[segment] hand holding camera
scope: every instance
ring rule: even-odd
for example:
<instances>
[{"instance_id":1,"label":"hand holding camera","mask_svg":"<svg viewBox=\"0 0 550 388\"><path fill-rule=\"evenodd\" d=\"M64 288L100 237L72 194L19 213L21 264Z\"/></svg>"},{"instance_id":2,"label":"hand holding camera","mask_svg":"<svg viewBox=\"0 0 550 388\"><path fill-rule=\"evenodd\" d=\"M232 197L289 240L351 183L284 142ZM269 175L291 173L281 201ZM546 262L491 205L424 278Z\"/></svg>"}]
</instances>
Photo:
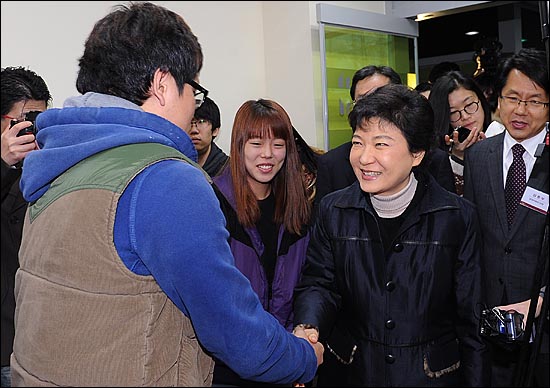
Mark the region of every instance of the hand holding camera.
<instances>
[{"instance_id":1,"label":"hand holding camera","mask_svg":"<svg viewBox=\"0 0 550 388\"><path fill-rule=\"evenodd\" d=\"M25 121L30 121L32 125L25 127L27 128L22 129L18 132L17 137L29 134L36 136L36 128L35 123L37 115L43 112L39 111L31 111L27 113L26 113L24 122ZM22 121L16 120L11 120L11 122L10 127L14 126Z\"/></svg>"},{"instance_id":2,"label":"hand holding camera","mask_svg":"<svg viewBox=\"0 0 550 388\"><path fill-rule=\"evenodd\" d=\"M524 315L514 310L502 310L497 307L494 307L490 309L486 309L481 312L480 327L480 333L482 336L494 338L504 343L510 343L522 339L524 332Z\"/></svg>"},{"instance_id":3,"label":"hand holding camera","mask_svg":"<svg viewBox=\"0 0 550 388\"><path fill-rule=\"evenodd\" d=\"M17 168L21 166L21 163L28 153L38 148L35 137L37 131L36 129L35 122L37 115L43 112L39 111L31 111L26 114L24 120L11 120L10 127L2 132L1 151L1 156L4 163L13 168Z\"/></svg>"}]
</instances>

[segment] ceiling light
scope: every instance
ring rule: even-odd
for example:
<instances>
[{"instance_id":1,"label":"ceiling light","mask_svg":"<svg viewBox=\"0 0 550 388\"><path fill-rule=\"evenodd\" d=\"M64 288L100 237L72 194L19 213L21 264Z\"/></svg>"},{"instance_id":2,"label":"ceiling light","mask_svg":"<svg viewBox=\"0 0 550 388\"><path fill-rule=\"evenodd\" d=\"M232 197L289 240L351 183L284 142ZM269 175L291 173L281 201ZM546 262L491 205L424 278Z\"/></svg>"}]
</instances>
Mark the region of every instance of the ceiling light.
<instances>
[{"instance_id":1,"label":"ceiling light","mask_svg":"<svg viewBox=\"0 0 550 388\"><path fill-rule=\"evenodd\" d=\"M465 35L472 36L479 34L479 32L474 30L475 31L469 31L465 33Z\"/></svg>"},{"instance_id":2,"label":"ceiling light","mask_svg":"<svg viewBox=\"0 0 550 388\"><path fill-rule=\"evenodd\" d=\"M426 13L422 14L418 14L416 19L414 20L418 22L421 21L435 17L434 16L434 14L429 13Z\"/></svg>"}]
</instances>

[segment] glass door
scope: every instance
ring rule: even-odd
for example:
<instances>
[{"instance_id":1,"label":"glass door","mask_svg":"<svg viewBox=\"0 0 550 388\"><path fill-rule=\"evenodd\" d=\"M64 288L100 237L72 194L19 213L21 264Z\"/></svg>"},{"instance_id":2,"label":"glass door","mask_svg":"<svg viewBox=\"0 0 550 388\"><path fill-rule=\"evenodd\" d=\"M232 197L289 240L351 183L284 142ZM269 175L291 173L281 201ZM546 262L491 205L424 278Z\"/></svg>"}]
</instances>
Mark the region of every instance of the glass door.
<instances>
[{"instance_id":1,"label":"glass door","mask_svg":"<svg viewBox=\"0 0 550 388\"><path fill-rule=\"evenodd\" d=\"M350 140L352 133L347 119L352 107L352 99L349 92L354 72L367 65L384 65L389 66L399 73L404 83L415 88L418 79L417 50L416 46L418 33L417 23L406 19L399 19L381 14L375 14L363 11L352 10L351 14L349 9L322 4L318 4L318 19L320 23L320 39L321 71L323 86L323 121L325 137L325 149L329 150Z\"/></svg>"}]
</instances>

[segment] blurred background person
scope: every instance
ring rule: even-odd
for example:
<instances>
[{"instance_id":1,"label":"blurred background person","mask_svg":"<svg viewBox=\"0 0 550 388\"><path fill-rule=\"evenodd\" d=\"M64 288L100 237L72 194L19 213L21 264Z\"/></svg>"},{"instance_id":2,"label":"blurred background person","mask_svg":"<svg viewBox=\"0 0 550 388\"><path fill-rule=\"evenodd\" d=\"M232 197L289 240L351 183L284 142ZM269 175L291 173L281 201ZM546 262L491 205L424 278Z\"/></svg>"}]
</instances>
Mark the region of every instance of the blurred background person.
<instances>
[{"instance_id":1,"label":"blurred background person","mask_svg":"<svg viewBox=\"0 0 550 388\"><path fill-rule=\"evenodd\" d=\"M496 79L496 72L499 61L502 59L501 51L503 46L501 42L494 37L487 37L474 42L474 60L477 65L476 69L473 74L473 79L477 82L484 94L490 106L492 114L492 121L499 121L498 110L498 97L494 90L494 86Z\"/></svg>"},{"instance_id":2,"label":"blurred background person","mask_svg":"<svg viewBox=\"0 0 550 388\"><path fill-rule=\"evenodd\" d=\"M272 314L287 331L291 332L293 328L293 291L301 276L309 237L308 231L311 204L308 200L305 182L302 175L302 164L295 140L295 133L288 115L281 105L271 100L261 99L246 101L236 113L231 136L230 164L212 180L227 222L226 226L229 232L229 241L236 266L248 279L266 311ZM217 360L213 380L214 385L257 386L257 382L243 380L225 364Z\"/></svg>"},{"instance_id":3,"label":"blurred background person","mask_svg":"<svg viewBox=\"0 0 550 388\"><path fill-rule=\"evenodd\" d=\"M460 67L457 63L449 61L444 61L436 64L430 71L428 77L428 82L434 85L438 78L447 73L451 71L461 71Z\"/></svg>"},{"instance_id":4,"label":"blurred background person","mask_svg":"<svg viewBox=\"0 0 550 388\"><path fill-rule=\"evenodd\" d=\"M308 201L313 205L317 190L316 185L317 178L318 160L319 156L325 153L322 149L310 145L305 141L297 130L293 126L293 131L294 137L300 158L302 165L302 170L303 176L306 186Z\"/></svg>"},{"instance_id":5,"label":"blurred background person","mask_svg":"<svg viewBox=\"0 0 550 388\"><path fill-rule=\"evenodd\" d=\"M228 156L214 141L219 134L221 126L221 120L219 108L211 98L206 97L200 107L195 110L194 117L187 131L198 153L198 164L212 177L218 174L226 164L228 160Z\"/></svg>"},{"instance_id":6,"label":"blurred background person","mask_svg":"<svg viewBox=\"0 0 550 388\"><path fill-rule=\"evenodd\" d=\"M414 89L420 93L422 95L427 98L429 98L429 95L431 91L433 84L427 81L426 81L418 84Z\"/></svg>"},{"instance_id":7,"label":"blurred background person","mask_svg":"<svg viewBox=\"0 0 550 388\"><path fill-rule=\"evenodd\" d=\"M8 67L1 70L1 156L2 160L1 173L1 196L2 200L1 221L1 321L1 387L11 386L10 361L14 337L14 315L15 309L14 288L15 274L19 266L18 253L21 242L23 224L27 203L24 199L19 187L22 163L27 154L36 149L35 135L30 130L30 126L35 124L25 120L28 112L41 112L47 109L53 99L43 78L31 70L21 67ZM29 133L18 137L18 132L25 129ZM19 122L12 126L12 122Z\"/></svg>"}]
</instances>

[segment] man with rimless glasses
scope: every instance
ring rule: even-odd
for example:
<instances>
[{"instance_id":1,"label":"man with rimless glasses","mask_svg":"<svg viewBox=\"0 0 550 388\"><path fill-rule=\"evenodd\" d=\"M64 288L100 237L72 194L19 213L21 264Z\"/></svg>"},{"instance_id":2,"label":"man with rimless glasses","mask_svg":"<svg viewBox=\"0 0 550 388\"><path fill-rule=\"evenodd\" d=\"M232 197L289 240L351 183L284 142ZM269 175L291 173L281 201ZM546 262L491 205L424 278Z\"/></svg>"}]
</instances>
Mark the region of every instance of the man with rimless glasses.
<instances>
[{"instance_id":1,"label":"man with rimless glasses","mask_svg":"<svg viewBox=\"0 0 550 388\"><path fill-rule=\"evenodd\" d=\"M541 259L548 260L548 245L543 246L543 242L549 202L549 163L548 130L550 89L546 57L544 52L531 49L523 49L499 64L495 88L501 120L505 128L503 132L476 143L467 149L464 158L464 197L476 204L483 237L482 263L484 267L484 284L488 309L495 307L506 312L516 312L523 315L523 323L526 323L533 291L540 291L535 312L535 324L540 319L544 320L541 333L534 333L542 338L540 352L534 370L534 381L517 384L520 351L518 347L501 347L498 342L491 341L492 363L492 386L548 386L549 359L548 316L539 316L548 278L538 282L535 275L543 269L538 263Z\"/></svg>"},{"instance_id":2,"label":"man with rimless glasses","mask_svg":"<svg viewBox=\"0 0 550 388\"><path fill-rule=\"evenodd\" d=\"M198 153L198 164L212 177L216 176L223 168L226 164L229 157L214 143L214 139L219 135L221 124L220 111L217 105L212 99L205 97L202 105L195 110L194 118L191 122L190 127L186 130L190 137Z\"/></svg>"}]
</instances>

